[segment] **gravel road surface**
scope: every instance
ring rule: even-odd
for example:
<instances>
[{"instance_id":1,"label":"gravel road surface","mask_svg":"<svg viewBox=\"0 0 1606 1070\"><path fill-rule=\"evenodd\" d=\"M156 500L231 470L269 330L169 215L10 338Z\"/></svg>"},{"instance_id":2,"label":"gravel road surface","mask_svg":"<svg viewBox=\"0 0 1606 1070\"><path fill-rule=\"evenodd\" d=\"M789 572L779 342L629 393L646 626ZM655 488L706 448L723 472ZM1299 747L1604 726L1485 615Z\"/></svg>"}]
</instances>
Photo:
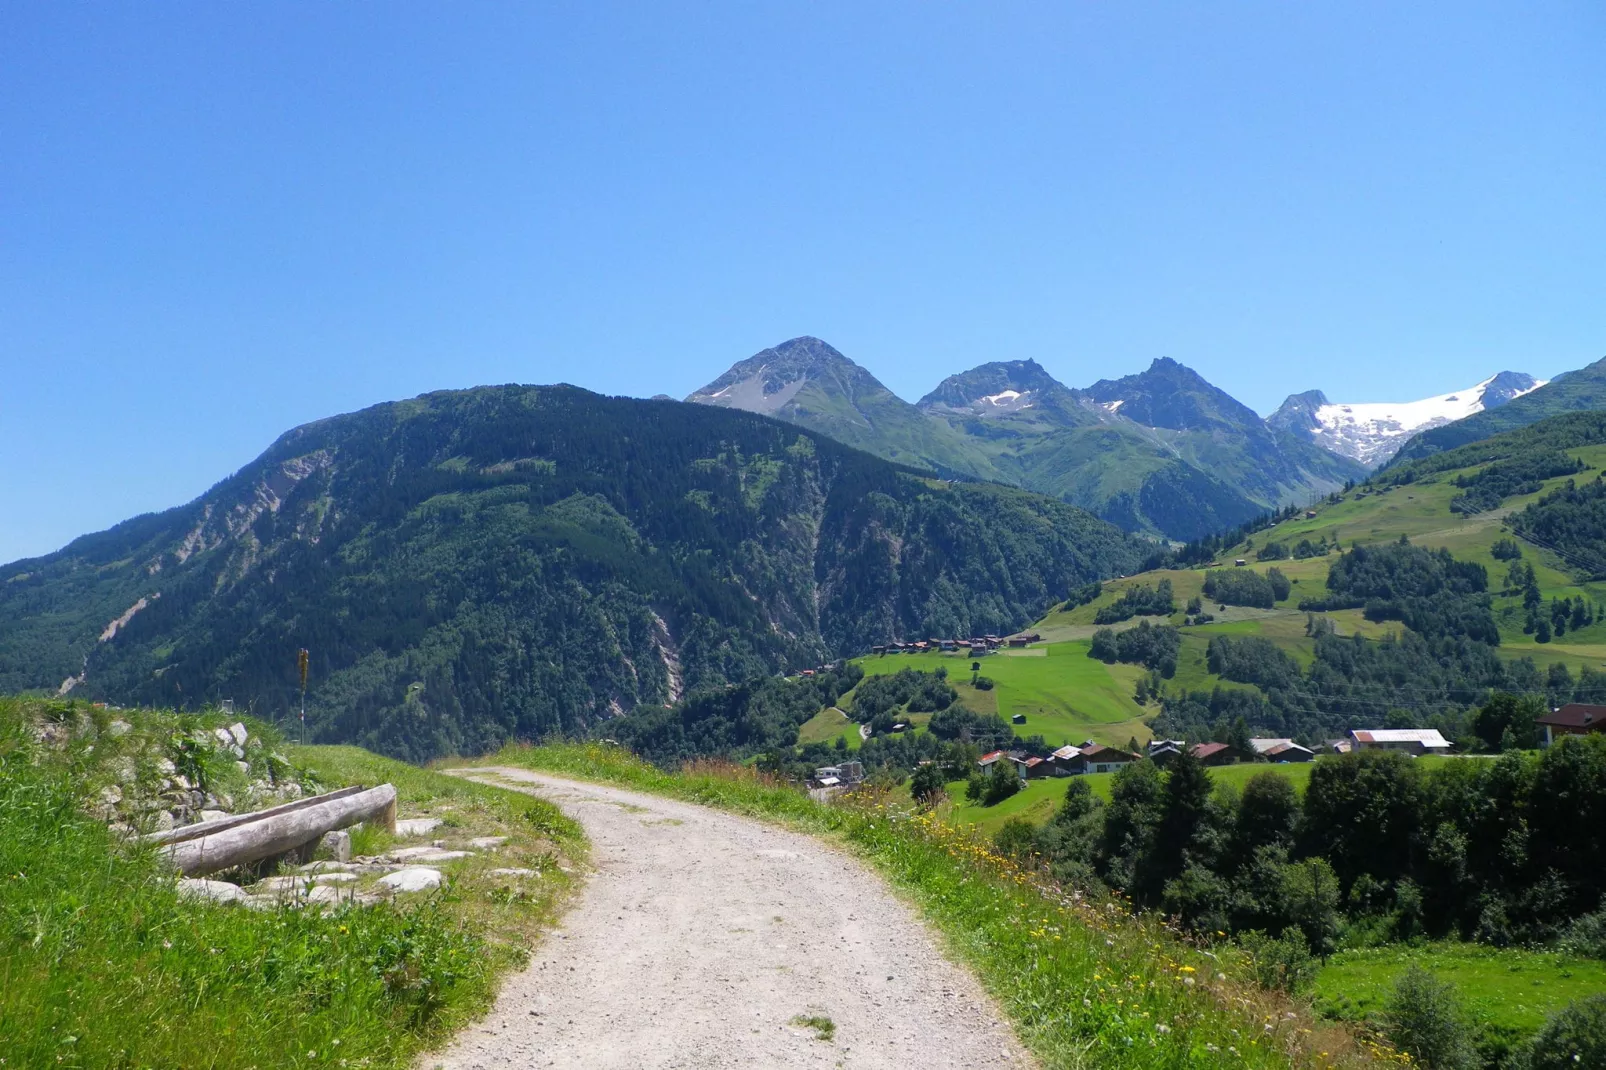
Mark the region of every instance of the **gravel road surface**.
<instances>
[{"instance_id":1,"label":"gravel road surface","mask_svg":"<svg viewBox=\"0 0 1606 1070\"><path fill-rule=\"evenodd\" d=\"M469 774L550 798L582 824L592 842L595 872L558 928L542 943L527 970L508 979L491 1014L420 1065L455 1070L518 1068L839 1068L1027 1068L1035 1066L974 979L944 957L934 936L874 873L847 854L806 836L699 806L512 768L473 769ZM806 1019L830 1020L835 1036L824 1040Z\"/></svg>"}]
</instances>

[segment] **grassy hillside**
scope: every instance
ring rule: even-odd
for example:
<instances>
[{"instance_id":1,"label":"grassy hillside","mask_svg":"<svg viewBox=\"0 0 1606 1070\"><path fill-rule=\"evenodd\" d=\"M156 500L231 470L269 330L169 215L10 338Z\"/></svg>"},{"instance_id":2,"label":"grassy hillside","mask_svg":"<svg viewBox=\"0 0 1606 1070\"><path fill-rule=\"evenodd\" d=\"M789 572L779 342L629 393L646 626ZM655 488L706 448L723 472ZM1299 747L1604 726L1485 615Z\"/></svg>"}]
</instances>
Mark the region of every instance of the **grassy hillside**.
<instances>
[{"instance_id":1,"label":"grassy hillside","mask_svg":"<svg viewBox=\"0 0 1606 1070\"><path fill-rule=\"evenodd\" d=\"M291 768L275 763L279 775L317 790L351 783L395 783L403 816L430 813L444 818L447 836L490 834L509 837L492 864L488 855L455 863L446 890L367 905L259 910L185 898L151 851L131 849L90 813L116 795L126 802L144 797L145 779L178 741L228 722L219 716L188 717L152 711L107 711L90 705L3 699L0 710L0 1064L19 1067L204 1067L233 1070L326 1066L403 1067L489 1004L501 975L516 966L561 905L586 846L577 826L544 801L470 784L347 748L293 748ZM513 882L487 873L491 864L529 866L541 875ZM384 834L359 829L358 850L384 850ZM268 727L252 723L253 737L283 750Z\"/></svg>"},{"instance_id":2,"label":"grassy hillside","mask_svg":"<svg viewBox=\"0 0 1606 1070\"><path fill-rule=\"evenodd\" d=\"M1219 686L1255 690L1252 684L1225 682L1209 673L1204 655L1213 636L1262 637L1290 656L1300 669L1310 670L1316 649L1301 602L1328 599L1328 576L1341 554L1335 549L1300 559L1293 556L1302 543L1329 547L1386 546L1406 537L1414 547L1448 551L1456 560L1482 566L1488 578L1488 597L1499 642L1492 654L1507 666L1500 687L1563 702L1582 692L1554 686L1546 675L1551 664L1565 665L1576 689L1579 673L1606 670L1606 584L1580 565L1593 550L1595 526L1593 490L1556 505L1569 481L1589 488L1606 467L1606 415L1585 413L1557 417L1507 435L1392 467L1365 483L1219 550L1213 563L1220 570L1266 575L1275 567L1290 581L1290 596L1267 609L1220 604L1202 595L1209 567L1161 569L1106 583L1104 593L1087 605L1057 608L1035 626L1050 648L1092 636L1098 614L1136 588L1170 582L1176 609L1168 618L1140 618L1183 626L1188 599L1200 597L1214 621L1186 626L1169 692L1207 692ZM1383 724L1392 709L1437 716L1458 702L1464 710L1478 690L1426 691L1407 668L1384 688L1370 683L1366 698L1320 721L1329 734L1343 725ZM1322 612L1335 634L1376 640L1410 631L1399 619L1369 619L1361 607ZM1536 616L1550 621L1554 600L1588 603L1590 622L1568 619L1564 632L1532 627ZM1067 706L1083 685L1069 674L1048 672L1048 688ZM1513 551L1521 568L1532 567L1539 603L1535 614L1523 583L1511 583ZM1300 702L1319 704L1342 683L1322 683ZM1481 512L1467 502L1480 493L1488 494ZM1554 534L1536 543L1527 536L1540 529ZM1268 725L1270 734L1294 734ZM1136 618L1113 626L1134 627ZM1425 648L1411 657L1431 657ZM1563 474L1530 476L1559 469Z\"/></svg>"},{"instance_id":3,"label":"grassy hillside","mask_svg":"<svg viewBox=\"0 0 1606 1070\"><path fill-rule=\"evenodd\" d=\"M1021 651L1001 651L983 658L981 673L996 683L993 691L979 691L969 686L971 657L965 655L935 653L877 656L855 659L868 675L893 673L907 667L929 672L944 667L962 702L981 713L996 712L1007 719L1024 714L1026 723L1014 727L1020 736L1041 734L1055 746L1081 742L1090 737L1114 745L1125 745L1133 735L1144 741L1151 736L1143 718L1153 714L1133 701L1134 684L1143 671L1132 665L1110 666L1087 656L1089 644L1085 639L1037 646Z\"/></svg>"}]
</instances>

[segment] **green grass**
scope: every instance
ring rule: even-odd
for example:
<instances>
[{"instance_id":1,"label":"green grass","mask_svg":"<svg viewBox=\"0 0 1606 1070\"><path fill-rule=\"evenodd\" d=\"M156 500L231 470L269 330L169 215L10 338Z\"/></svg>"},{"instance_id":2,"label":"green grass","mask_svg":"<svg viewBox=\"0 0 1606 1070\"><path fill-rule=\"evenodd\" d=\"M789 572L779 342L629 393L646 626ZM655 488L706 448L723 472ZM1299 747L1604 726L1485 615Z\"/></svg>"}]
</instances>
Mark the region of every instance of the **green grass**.
<instances>
[{"instance_id":1,"label":"green grass","mask_svg":"<svg viewBox=\"0 0 1606 1070\"><path fill-rule=\"evenodd\" d=\"M1317 1008L1327 1016L1358 1020L1377 1017L1384 1008L1396 978L1412 965L1420 965L1456 987L1474 1018L1485 1030L1510 1040L1531 1036L1543 1026L1547 1017L1577 999L1606 992L1606 962L1547 952L1460 943L1433 943L1417 947L1396 945L1340 952L1331 958L1317 976L1314 997Z\"/></svg>"},{"instance_id":2,"label":"green grass","mask_svg":"<svg viewBox=\"0 0 1606 1070\"><path fill-rule=\"evenodd\" d=\"M941 667L946 668L963 701L982 712L996 712L1007 719L1024 713L1026 724L1014 726L1017 736L1041 735L1055 746L1092 739L1108 744L1124 746L1133 736L1144 742L1152 736L1145 719L1159 711L1138 706L1131 694L1144 669L1131 665L1108 665L1087 656L1088 640L1073 640L1033 648L1028 655L997 653L983 657L981 673L996 683L991 692L975 692L969 688L969 655L926 654L873 656L857 660L868 675L894 673L905 667L929 672Z\"/></svg>"},{"instance_id":3,"label":"green grass","mask_svg":"<svg viewBox=\"0 0 1606 1070\"><path fill-rule=\"evenodd\" d=\"M840 738L850 750L858 750L862 742L857 724L835 707L826 707L799 728L798 746L821 742L834 745L836 740Z\"/></svg>"},{"instance_id":4,"label":"green grass","mask_svg":"<svg viewBox=\"0 0 1606 1070\"><path fill-rule=\"evenodd\" d=\"M1423 482L1380 490L1363 486L1345 494L1339 503L1319 502L1313 519L1301 515L1252 536L1253 547L1241 544L1219 554L1220 567L1231 568L1234 558L1247 558L1248 568L1261 572L1276 566L1294 583L1291 597L1271 611L1204 604L1218 618L1214 623L1187 629L1173 688L1207 690L1221 682L1206 671L1204 652L1210 635L1264 635L1308 667L1313 657L1313 642L1304 636L1305 614L1296 608L1299 600L1324 595L1327 571L1337 554L1303 560L1255 561L1255 551L1273 540L1291 547L1301 539L1337 538L1346 550L1358 543L1388 542L1405 535L1419 546L1447 549L1459 559L1480 563L1488 570L1503 659L1530 657L1540 666L1564 662L1575 674L1581 667L1606 668L1606 620L1543 645L1521 631L1525 616L1518 597L1500 595L1508 564L1492 558L1494 541L1509 536L1502 519L1573 478L1582 482L1606 466L1606 445L1569 450L1590 468L1576 476L1548 479L1538 492L1509 498L1498 511L1469 517L1449 512L1449 500L1460 491L1452 480L1481 466L1434 474ZM1101 596L1089 605L1049 613L1034 626L1050 645L1090 638L1097 610L1117 600L1131 586L1171 580L1178 610L1168 618L1142 618L1181 625L1187 599L1201 595L1205 569L1158 570L1108 582ZM1524 558L1535 567L1543 599L1579 597L1606 604L1606 582L1581 579L1551 553L1522 542ZM1359 609L1327 612L1341 633L1377 638L1404 628L1397 622L1367 622ZM1085 682L1067 682L1061 699ZM1125 742L1103 734L1093 733L1102 742ZM1114 627L1136 626L1136 619Z\"/></svg>"},{"instance_id":5,"label":"green grass","mask_svg":"<svg viewBox=\"0 0 1606 1070\"><path fill-rule=\"evenodd\" d=\"M231 1070L341 1066L410 1068L419 1054L488 1006L500 975L523 961L523 946L502 936L523 932L554 908L565 879L551 881L552 893L515 907L498 906L503 923L494 931L479 923L493 913L468 902L468 883L402 903L344 907L329 913L291 908L259 911L180 898L172 875L151 852L117 842L105 824L85 812L86 797L105 783L107 763L147 756L175 731L202 727L219 720L139 711L106 712L81 704L0 699L0 1062L9 1067L202 1067ZM489 789L470 789L449 778L344 748L306 753L330 786L355 773L362 781L393 780L406 800L447 800L506 813L538 838L573 856L584 847L577 828L550 805ZM32 728L42 721L62 726L59 744L38 744ZM113 716L133 722L134 730L117 738L106 731Z\"/></svg>"},{"instance_id":6,"label":"green grass","mask_svg":"<svg viewBox=\"0 0 1606 1070\"><path fill-rule=\"evenodd\" d=\"M826 806L742 767L703 763L672 774L642 762L615 746L508 747L489 761L621 785L778 822L846 844L897 887L941 931L954 955L971 966L1046 1067L1214 1070L1220 1066L1297 1067L1371 1066L1379 1061L1346 1031L1314 1019L1296 1005L1218 975L1219 961L1180 939L1154 917L1130 915L1116 900L1071 897L1041 877L997 856L969 834L926 815L916 816L859 799L856 804Z\"/></svg>"}]
</instances>

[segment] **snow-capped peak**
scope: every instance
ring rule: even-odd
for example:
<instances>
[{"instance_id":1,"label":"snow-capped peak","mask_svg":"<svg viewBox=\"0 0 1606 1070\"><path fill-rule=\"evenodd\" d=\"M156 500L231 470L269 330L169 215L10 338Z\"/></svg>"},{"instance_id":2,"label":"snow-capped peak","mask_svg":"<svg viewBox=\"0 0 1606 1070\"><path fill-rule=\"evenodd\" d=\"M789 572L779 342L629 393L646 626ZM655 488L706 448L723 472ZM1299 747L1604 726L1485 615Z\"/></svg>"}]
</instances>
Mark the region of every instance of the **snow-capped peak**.
<instances>
[{"instance_id":1,"label":"snow-capped peak","mask_svg":"<svg viewBox=\"0 0 1606 1070\"><path fill-rule=\"evenodd\" d=\"M1319 391L1290 397L1268 423L1303 434L1325 448L1373 467L1389 460L1412 434L1456 421L1501 404L1543 386L1546 382L1521 373L1502 372L1465 389L1414 401L1402 402L1331 403Z\"/></svg>"}]
</instances>

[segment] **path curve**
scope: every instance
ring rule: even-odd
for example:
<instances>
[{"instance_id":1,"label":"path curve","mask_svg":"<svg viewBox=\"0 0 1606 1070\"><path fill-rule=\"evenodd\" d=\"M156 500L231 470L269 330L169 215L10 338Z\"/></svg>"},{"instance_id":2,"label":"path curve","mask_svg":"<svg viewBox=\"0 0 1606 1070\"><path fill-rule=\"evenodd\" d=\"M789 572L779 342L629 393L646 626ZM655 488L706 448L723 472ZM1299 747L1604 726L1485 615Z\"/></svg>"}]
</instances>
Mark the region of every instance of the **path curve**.
<instances>
[{"instance_id":1,"label":"path curve","mask_svg":"<svg viewBox=\"0 0 1606 1070\"><path fill-rule=\"evenodd\" d=\"M808 836L696 805L507 767L481 767L458 772L550 798L582 824L593 845L594 874L562 921L535 953L528 969L507 980L491 1013L421 1065L456 1070L551 1068L888 1068L1030 1068L1034 1065L973 977L943 957L936 938L875 874L847 854ZM834 1040L824 1041L794 1018L827 1017L835 1024Z\"/></svg>"}]
</instances>

